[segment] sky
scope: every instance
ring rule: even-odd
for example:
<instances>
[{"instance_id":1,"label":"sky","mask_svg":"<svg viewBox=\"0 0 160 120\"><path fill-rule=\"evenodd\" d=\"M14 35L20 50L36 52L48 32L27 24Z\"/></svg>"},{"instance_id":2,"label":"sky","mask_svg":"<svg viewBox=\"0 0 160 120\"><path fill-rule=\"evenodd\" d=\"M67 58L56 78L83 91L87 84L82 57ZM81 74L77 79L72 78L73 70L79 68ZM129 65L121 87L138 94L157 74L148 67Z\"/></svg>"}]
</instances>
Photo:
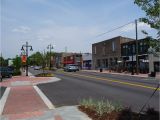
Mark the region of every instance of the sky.
<instances>
[{"instance_id":1,"label":"sky","mask_svg":"<svg viewBox=\"0 0 160 120\"><path fill-rule=\"evenodd\" d=\"M65 47L68 52L82 52L80 53L88 52L92 52L92 43L98 42L114 37L118 36L122 36L131 38L135 38L135 27L134 20L145 16L145 14L138 6L134 4L134 0L1 0L1 10L0 8L1 16L1 21L0 26L1 30L0 41L1 39L0 51L5 58L11 58L21 54L21 46L27 42L33 47L33 51L30 51L29 54L39 51L40 52L47 51L47 45L52 44L54 48L52 51L57 52L65 52ZM151 29L149 25L142 23L138 23L138 39L146 37L141 32L141 30L145 30L150 33L151 36L156 36L156 30ZM98 35L123 25L130 22L134 22L122 28L106 34L99 36Z\"/></svg>"}]
</instances>

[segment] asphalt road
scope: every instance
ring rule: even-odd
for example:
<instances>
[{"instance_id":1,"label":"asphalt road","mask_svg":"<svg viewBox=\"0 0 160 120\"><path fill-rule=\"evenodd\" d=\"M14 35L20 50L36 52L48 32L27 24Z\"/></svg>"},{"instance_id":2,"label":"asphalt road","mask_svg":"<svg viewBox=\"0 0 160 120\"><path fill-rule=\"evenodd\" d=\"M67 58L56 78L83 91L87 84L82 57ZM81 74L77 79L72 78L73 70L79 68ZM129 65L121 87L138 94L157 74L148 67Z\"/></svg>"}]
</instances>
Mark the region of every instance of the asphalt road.
<instances>
[{"instance_id":1,"label":"asphalt road","mask_svg":"<svg viewBox=\"0 0 160 120\"><path fill-rule=\"evenodd\" d=\"M58 71L59 72L54 72L56 76L62 79L62 80L58 82L52 83L43 84L38 86L45 94L51 101L56 107L63 106L72 105L76 105L80 102L79 101L85 98L102 99L107 99L116 102L120 102L123 106L127 107L131 107L134 111L139 111L144 104L149 98L150 96L153 92L157 85L157 81L150 81L135 77L123 76L114 75L97 73L83 72L70 73L66 72ZM159 111L159 90L158 90L147 105L147 107L149 106L154 108ZM31 70L32 73L35 74L40 71L37 71Z\"/></svg>"}]
</instances>

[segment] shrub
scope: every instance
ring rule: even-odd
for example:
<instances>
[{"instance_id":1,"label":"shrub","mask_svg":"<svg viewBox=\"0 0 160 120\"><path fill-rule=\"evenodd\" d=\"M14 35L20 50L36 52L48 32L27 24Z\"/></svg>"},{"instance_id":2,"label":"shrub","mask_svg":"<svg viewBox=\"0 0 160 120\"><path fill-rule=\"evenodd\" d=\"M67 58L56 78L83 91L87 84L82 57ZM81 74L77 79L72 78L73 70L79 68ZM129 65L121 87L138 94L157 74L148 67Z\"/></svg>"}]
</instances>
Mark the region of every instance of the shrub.
<instances>
[{"instance_id":1,"label":"shrub","mask_svg":"<svg viewBox=\"0 0 160 120\"><path fill-rule=\"evenodd\" d=\"M147 108L147 111L145 113L147 117L147 120L159 120L159 112L157 111L153 108L149 108L151 107Z\"/></svg>"},{"instance_id":2,"label":"shrub","mask_svg":"<svg viewBox=\"0 0 160 120\"><path fill-rule=\"evenodd\" d=\"M112 111L113 109L113 105L112 107L108 101L107 103L102 100L101 101L97 101L95 107L95 109L98 115L99 114L101 117L104 113L108 113Z\"/></svg>"},{"instance_id":3,"label":"shrub","mask_svg":"<svg viewBox=\"0 0 160 120\"><path fill-rule=\"evenodd\" d=\"M80 101L80 105L85 107L86 108L94 108L95 106L95 101L91 98L87 99L83 99Z\"/></svg>"},{"instance_id":4,"label":"shrub","mask_svg":"<svg viewBox=\"0 0 160 120\"><path fill-rule=\"evenodd\" d=\"M101 116L105 113L110 113L114 111L118 111L117 112L122 110L123 108L121 104L119 103L115 103L111 102L108 100L104 101L106 100L103 100L97 101L90 98L88 99L84 99L81 101L80 102L80 106L84 106L86 108L90 108L96 111L96 113L100 116Z\"/></svg>"}]
</instances>

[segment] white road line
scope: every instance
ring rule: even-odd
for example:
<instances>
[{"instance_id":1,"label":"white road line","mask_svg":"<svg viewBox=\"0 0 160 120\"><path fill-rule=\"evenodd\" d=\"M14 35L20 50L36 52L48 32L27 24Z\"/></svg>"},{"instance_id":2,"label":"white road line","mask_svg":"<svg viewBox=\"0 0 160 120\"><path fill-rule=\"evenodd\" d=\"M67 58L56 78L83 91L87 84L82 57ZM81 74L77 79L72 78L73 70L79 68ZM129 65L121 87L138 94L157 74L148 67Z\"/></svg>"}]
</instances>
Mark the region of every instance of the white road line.
<instances>
[{"instance_id":1,"label":"white road line","mask_svg":"<svg viewBox=\"0 0 160 120\"><path fill-rule=\"evenodd\" d=\"M33 86L34 88L40 96L44 102L48 107L50 109L55 109L54 105L51 103L51 102L45 95L37 86Z\"/></svg>"},{"instance_id":2,"label":"white road line","mask_svg":"<svg viewBox=\"0 0 160 120\"><path fill-rule=\"evenodd\" d=\"M0 115L2 115L3 110L8 97L10 91L10 87L6 88L6 89L0 101Z\"/></svg>"}]
</instances>

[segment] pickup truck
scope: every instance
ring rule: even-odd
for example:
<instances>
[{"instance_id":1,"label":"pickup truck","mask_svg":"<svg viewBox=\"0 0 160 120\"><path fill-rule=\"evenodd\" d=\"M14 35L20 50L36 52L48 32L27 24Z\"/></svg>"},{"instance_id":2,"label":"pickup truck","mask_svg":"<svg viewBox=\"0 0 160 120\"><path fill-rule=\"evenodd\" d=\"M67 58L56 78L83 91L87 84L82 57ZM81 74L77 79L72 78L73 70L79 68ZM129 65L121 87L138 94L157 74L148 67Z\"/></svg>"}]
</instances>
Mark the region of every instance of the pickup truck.
<instances>
[{"instance_id":1,"label":"pickup truck","mask_svg":"<svg viewBox=\"0 0 160 120\"><path fill-rule=\"evenodd\" d=\"M11 78L13 74L13 70L8 67L0 67L0 79L4 78L2 77L7 77Z\"/></svg>"}]
</instances>

